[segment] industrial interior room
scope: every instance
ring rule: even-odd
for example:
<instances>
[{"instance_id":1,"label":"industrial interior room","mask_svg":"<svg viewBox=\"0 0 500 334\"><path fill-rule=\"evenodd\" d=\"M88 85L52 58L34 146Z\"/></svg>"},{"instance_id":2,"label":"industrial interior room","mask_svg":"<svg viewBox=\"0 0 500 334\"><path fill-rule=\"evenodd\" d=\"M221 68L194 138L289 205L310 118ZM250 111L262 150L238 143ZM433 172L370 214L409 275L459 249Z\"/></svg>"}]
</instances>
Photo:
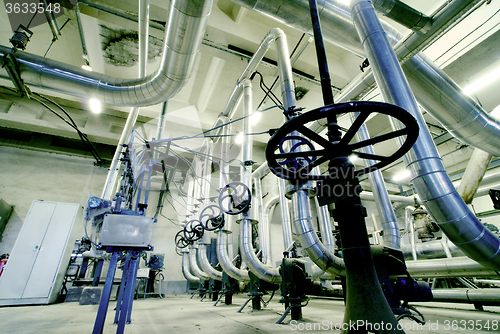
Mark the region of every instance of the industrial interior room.
<instances>
[{"instance_id":1,"label":"industrial interior room","mask_svg":"<svg viewBox=\"0 0 500 334\"><path fill-rule=\"evenodd\" d=\"M0 31L0 315L5 333L175 333L179 332L228 333L334 332L351 333L500 333L500 57L500 1L496 0L87 0L4 1Z\"/></svg>"}]
</instances>

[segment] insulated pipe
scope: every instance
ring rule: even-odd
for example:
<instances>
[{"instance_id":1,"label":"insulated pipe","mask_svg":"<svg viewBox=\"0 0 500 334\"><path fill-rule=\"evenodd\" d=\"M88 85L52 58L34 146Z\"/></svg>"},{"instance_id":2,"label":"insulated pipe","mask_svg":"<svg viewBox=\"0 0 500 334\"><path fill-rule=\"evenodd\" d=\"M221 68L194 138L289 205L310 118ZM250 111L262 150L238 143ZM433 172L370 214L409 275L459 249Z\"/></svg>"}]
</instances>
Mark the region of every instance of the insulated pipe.
<instances>
[{"instance_id":1,"label":"insulated pipe","mask_svg":"<svg viewBox=\"0 0 500 334\"><path fill-rule=\"evenodd\" d=\"M398 0L373 0L373 4L376 9L385 16L393 20L414 31L421 33L426 33L432 25L432 18L429 17L409 6L402 2Z\"/></svg>"},{"instance_id":2,"label":"insulated pipe","mask_svg":"<svg viewBox=\"0 0 500 334\"><path fill-rule=\"evenodd\" d=\"M304 208L309 209L309 198L306 190L299 190L292 196L292 212L293 216L292 220L297 234L297 238L304 249L315 264L325 272L335 275L339 275L343 274L344 268L344 263L342 259L337 257L330 251L326 248L324 244L320 241L312 224L312 218L309 210L304 210Z\"/></svg>"},{"instance_id":3,"label":"insulated pipe","mask_svg":"<svg viewBox=\"0 0 500 334\"><path fill-rule=\"evenodd\" d=\"M206 274L199 268L196 255L197 253L196 248L197 250L198 246L199 245L193 244L190 249L189 251L190 259L190 268L191 268L194 275L200 279L205 281L209 280L209 276Z\"/></svg>"},{"instance_id":4,"label":"insulated pipe","mask_svg":"<svg viewBox=\"0 0 500 334\"><path fill-rule=\"evenodd\" d=\"M428 242L415 244L415 254L418 258L423 259L429 259L442 258L447 257L445 249L443 243L439 240L434 240ZM464 256L463 252L456 246L448 242L447 246L452 256ZM406 260L407 259L412 259L412 245L402 245L401 250Z\"/></svg>"},{"instance_id":5,"label":"insulated pipe","mask_svg":"<svg viewBox=\"0 0 500 334\"><path fill-rule=\"evenodd\" d=\"M193 275L190 270L189 257L189 252L185 247L182 251L183 255L182 256L182 269L183 275L186 279L188 281L191 283L198 283L200 282L200 278Z\"/></svg>"},{"instance_id":6,"label":"insulated pipe","mask_svg":"<svg viewBox=\"0 0 500 334\"><path fill-rule=\"evenodd\" d=\"M500 306L500 289L433 289L432 292L433 297L433 301L440 302L450 302L459 303L480 304L490 306Z\"/></svg>"},{"instance_id":7,"label":"insulated pipe","mask_svg":"<svg viewBox=\"0 0 500 334\"><path fill-rule=\"evenodd\" d=\"M281 213L284 245L284 249L288 249L293 242L293 238L291 224L290 213L289 209L288 200L286 196L286 182L283 178L278 178L278 187L280 202Z\"/></svg>"},{"instance_id":8,"label":"insulated pipe","mask_svg":"<svg viewBox=\"0 0 500 334\"><path fill-rule=\"evenodd\" d=\"M321 235L322 242L326 247L329 251L333 253L335 249L335 242L332 233L332 225L330 219L330 215L328 210L328 206L324 205L325 206L320 206L316 195L314 198L315 205L318 215L319 223L319 227Z\"/></svg>"},{"instance_id":9,"label":"insulated pipe","mask_svg":"<svg viewBox=\"0 0 500 334\"><path fill-rule=\"evenodd\" d=\"M271 243L269 231L270 231L269 224L271 223L269 217L271 210L273 206L279 203L279 196L276 196L267 203L265 207L262 205L262 180L258 179L253 179L255 188L255 196L261 199L258 203L259 220L260 222L259 227L262 225L262 233L259 228L259 235L260 246L262 250L262 263L267 264L271 262Z\"/></svg>"},{"instance_id":10,"label":"insulated pipe","mask_svg":"<svg viewBox=\"0 0 500 334\"><path fill-rule=\"evenodd\" d=\"M268 222L264 220L264 214L262 192L262 186L261 179L257 179L253 178L254 192L255 204L253 208L254 212L254 217L258 217L259 225L258 223L259 244L259 248L261 252L262 263L267 264L270 249L269 234Z\"/></svg>"},{"instance_id":11,"label":"insulated pipe","mask_svg":"<svg viewBox=\"0 0 500 334\"><path fill-rule=\"evenodd\" d=\"M243 260L254 275L263 280L273 283L281 283L281 276L278 268L273 268L261 262L256 255L252 243L252 226L253 222L249 215L249 211L241 213L240 228L240 249ZM250 161L252 157L253 145L253 141L251 135L251 121L249 116L253 110L252 99L252 88L250 80L244 79L241 83L243 90L244 112L243 129L242 158L243 162ZM241 169L241 181L250 189L252 188L251 165L245 164Z\"/></svg>"},{"instance_id":12,"label":"insulated pipe","mask_svg":"<svg viewBox=\"0 0 500 334\"><path fill-rule=\"evenodd\" d=\"M226 274L236 280L246 282L250 281L249 275L247 270L243 270L235 266L232 261L228 254L228 234L233 233L230 231L221 229L218 233L217 250L217 256L219 260L219 263Z\"/></svg>"},{"instance_id":13,"label":"insulated pipe","mask_svg":"<svg viewBox=\"0 0 500 334\"><path fill-rule=\"evenodd\" d=\"M500 271L500 240L481 224L460 197L448 177L428 129L409 86L383 29L369 0L355 0L351 5L354 21L359 30L359 34L367 53L376 79L385 101L399 106L410 112L416 119L419 125L419 137L411 150L405 155L404 160L412 176L412 182L431 215L451 241L459 247L466 255L488 268ZM397 129L401 124L393 124Z\"/></svg>"},{"instance_id":14,"label":"insulated pipe","mask_svg":"<svg viewBox=\"0 0 500 334\"><path fill-rule=\"evenodd\" d=\"M405 227L408 232L409 229L410 233L410 248L412 259L412 260L416 261L417 259L417 255L415 243L415 229L413 221L413 217L411 213L415 210L415 207L411 206L407 206L405 209Z\"/></svg>"},{"instance_id":15,"label":"insulated pipe","mask_svg":"<svg viewBox=\"0 0 500 334\"><path fill-rule=\"evenodd\" d=\"M465 257L458 257L454 258L448 258L417 261L406 261L407 269L410 275L414 278L452 277L487 277L500 276L500 272L489 269L469 258Z\"/></svg>"},{"instance_id":16,"label":"insulated pipe","mask_svg":"<svg viewBox=\"0 0 500 334\"><path fill-rule=\"evenodd\" d=\"M213 267L210 263L207 256L207 244L201 243L199 243L198 248L198 255L200 260L200 264L201 268L206 275L211 278L215 280L221 281L222 279L222 272L215 269ZM206 230L204 234L208 234Z\"/></svg>"},{"instance_id":17,"label":"insulated pipe","mask_svg":"<svg viewBox=\"0 0 500 334\"><path fill-rule=\"evenodd\" d=\"M496 156L500 155L500 123L491 117L470 97L462 92L461 88L452 81L448 76L421 53L410 59L403 65L403 69L408 76L408 80L420 104L448 130L456 137L473 146L478 147ZM351 52L361 56L365 54L354 26L352 20L348 6L339 0L318 1L324 39ZM303 32L310 32L311 28L309 12L309 2L305 0L271 1L260 0L230 0L235 3L273 18ZM432 33L440 34L440 30L448 24L451 18L456 18L485 0L455 0L450 5L451 9L444 14L435 29L431 28ZM347 95L342 94L345 98L335 98L338 103L355 97L365 88L371 85L369 78L357 78L356 92ZM401 39L402 35L389 25L382 22L384 29L393 43ZM401 52L402 56L410 51L404 47ZM417 40L411 45L416 45L422 40ZM438 22L436 17L434 24Z\"/></svg>"},{"instance_id":18,"label":"insulated pipe","mask_svg":"<svg viewBox=\"0 0 500 334\"><path fill-rule=\"evenodd\" d=\"M110 200L113 195L114 197L114 190L116 186L118 176L119 162L121 157L121 153L123 149L123 145L128 143L139 114L140 108L134 106L130 111L128 116L117 147L115 151L102 194L101 198L105 200ZM139 3L138 39L138 49L139 79L142 78L146 75L148 54L149 26L149 0L140 0ZM79 29L81 29L81 24L79 18L79 11L76 13ZM84 47L84 55L86 55L85 43L81 32L82 44Z\"/></svg>"},{"instance_id":19,"label":"insulated pipe","mask_svg":"<svg viewBox=\"0 0 500 334\"><path fill-rule=\"evenodd\" d=\"M217 233L217 257L223 271L229 276L239 281L250 281L248 271L236 267L233 263L233 247L231 235L232 233L232 216L223 213L225 224ZM229 169L228 159L229 149L229 135L232 126L228 125L222 128L220 160L219 188L221 189L226 186L226 179L228 179ZM231 120L224 116L219 116L218 122L227 123Z\"/></svg>"},{"instance_id":20,"label":"insulated pipe","mask_svg":"<svg viewBox=\"0 0 500 334\"><path fill-rule=\"evenodd\" d=\"M396 218L385 184L383 176L380 170L377 169L368 174L369 181L375 201L378 213L382 223L383 235L383 245L395 249L400 249L400 236ZM369 140L371 137L365 124L362 124L357 133L357 137L358 141L362 141ZM363 148L363 152L368 154L375 155L374 147L370 145ZM375 160L364 159L364 164L366 168L373 165L377 162ZM358 117L359 113L351 114L351 120L354 121Z\"/></svg>"},{"instance_id":21,"label":"insulated pipe","mask_svg":"<svg viewBox=\"0 0 500 334\"><path fill-rule=\"evenodd\" d=\"M459 194L462 198L466 204L471 204L474 197L485 174L492 158L492 155L477 148L473 152L457 190Z\"/></svg>"},{"instance_id":22,"label":"insulated pipe","mask_svg":"<svg viewBox=\"0 0 500 334\"><path fill-rule=\"evenodd\" d=\"M79 68L23 52L16 51L20 74L26 84L86 98L93 97L107 104L123 106L139 106L152 105L166 101L180 90L188 80L195 63L195 59L204 36L205 29L212 5L213 0L172 0L168 13L167 27L159 70L147 77L136 79L122 79L95 73L91 73ZM13 52L8 47L0 46L0 57Z\"/></svg>"},{"instance_id":23,"label":"insulated pipe","mask_svg":"<svg viewBox=\"0 0 500 334\"><path fill-rule=\"evenodd\" d=\"M278 61L278 76L286 75L282 80L293 82L292 72L288 73L283 72L283 67L290 64L290 60L288 56L288 49L286 41L286 36L282 30L278 28L272 28L261 42L258 48L250 60L247 66L238 80L222 115L232 118L242 96L243 88L241 84L245 79L249 79L252 73L254 73L257 67L269 49L272 43L276 41L276 47L278 54L283 54ZM294 91L286 92L284 96L282 91L284 103L292 99L295 100L294 95Z\"/></svg>"}]
</instances>

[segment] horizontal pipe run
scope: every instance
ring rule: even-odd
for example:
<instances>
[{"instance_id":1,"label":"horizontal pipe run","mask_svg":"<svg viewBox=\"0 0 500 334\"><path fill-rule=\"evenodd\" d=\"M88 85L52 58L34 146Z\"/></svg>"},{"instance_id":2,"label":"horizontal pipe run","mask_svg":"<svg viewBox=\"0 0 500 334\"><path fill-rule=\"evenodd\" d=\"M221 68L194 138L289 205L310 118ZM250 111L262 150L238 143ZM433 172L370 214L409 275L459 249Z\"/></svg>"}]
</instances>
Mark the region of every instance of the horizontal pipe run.
<instances>
[{"instance_id":1,"label":"horizontal pipe run","mask_svg":"<svg viewBox=\"0 0 500 334\"><path fill-rule=\"evenodd\" d=\"M197 54L201 44L212 5L213 0L172 0L167 21L168 28L165 35L163 51L159 69L151 75L137 79L122 79L88 71L69 65L42 57L19 51L15 52L21 76L25 84L48 89L75 96L86 98L95 98L106 104L121 106L141 106L152 105L164 102L176 94L188 80L192 72ZM0 58L13 52L10 48L0 45ZM0 71L0 78L6 75Z\"/></svg>"},{"instance_id":2,"label":"horizontal pipe run","mask_svg":"<svg viewBox=\"0 0 500 334\"><path fill-rule=\"evenodd\" d=\"M471 304L479 304L487 306L500 306L500 289L432 289L433 301L440 302L466 303Z\"/></svg>"}]
</instances>

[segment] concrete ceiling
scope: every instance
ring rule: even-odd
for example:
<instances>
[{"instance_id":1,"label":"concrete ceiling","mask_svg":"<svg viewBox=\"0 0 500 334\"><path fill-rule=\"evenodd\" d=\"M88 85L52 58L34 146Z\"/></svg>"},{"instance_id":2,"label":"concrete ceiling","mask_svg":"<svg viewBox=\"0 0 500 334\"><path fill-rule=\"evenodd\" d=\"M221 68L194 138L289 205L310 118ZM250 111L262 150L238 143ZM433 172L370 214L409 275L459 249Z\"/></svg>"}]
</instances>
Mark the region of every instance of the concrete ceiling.
<instances>
[{"instance_id":1,"label":"concrete ceiling","mask_svg":"<svg viewBox=\"0 0 500 334\"><path fill-rule=\"evenodd\" d=\"M236 81L248 62L248 57L233 50L243 50L253 53L266 33L273 27L280 27L287 35L290 53L298 44L299 48L310 42L309 37L272 19L236 5L229 0L215 0L203 44L196 62L195 70L186 86L168 102L166 137L193 135L212 127L217 116L223 111ZM82 26L90 64L94 71L122 78L134 78L138 76L136 22L122 16L137 17L138 0L97 0L90 4L82 1L80 5ZM495 1L481 7L463 22L428 48L425 53L440 66L462 87L500 66L500 36L498 31L500 2ZM66 10L57 19L59 28L67 21L58 39L51 47L52 34L47 24L36 25L32 30L34 34L25 51L43 56L77 66L83 65L82 46L74 10ZM82 131L87 133L92 140L111 144L117 141L129 108L107 105L100 116L90 114L87 100L32 88L37 92L50 96L83 122ZM15 98L8 90L0 89L0 107L8 111L0 113L0 126L75 138L76 134L56 119L43 119L41 107L25 108L15 113L15 106L25 106L24 102ZM310 43L293 67L302 74L294 76L295 85L307 92L298 104L307 111L322 106L322 99L314 45ZM364 59L332 44L327 44L326 48L333 86L339 91L361 72L359 67ZM151 0L150 56L147 73L152 73L157 69L168 9L169 1ZM445 142L438 147L450 175L463 170L473 149L464 149L456 138ZM161 104L142 108L139 125L144 136L153 138ZM488 112L500 104L500 80L477 92L475 96ZM263 132L281 125L284 117L278 108L267 112L254 126L253 132ZM428 15L448 1L442 0L405 0L404 2ZM369 120L368 126L372 136L391 131L386 117L379 116ZM269 135L255 135L255 161L260 165L264 160L263 150ZM270 87L277 74L277 68L267 63L258 66L265 83ZM0 44L8 46L12 31L10 24L1 24L0 29ZM446 132L431 116L425 115L431 131L436 137ZM257 78L254 82L254 107L259 106L265 94L259 87ZM383 171L387 180L404 168L400 162ZM404 34L410 33L406 28L385 19ZM0 17L2 23L10 21L8 15L2 10ZM233 126L233 133L241 132L241 121ZM272 60L277 58L272 47L266 57ZM376 90L369 96L376 100L381 100ZM382 153L390 148L391 144L376 149ZM9 80L2 80L1 85L13 87ZM192 149L201 143L185 143ZM266 100L265 107L273 104L270 100ZM236 112L235 118L241 116L241 109Z\"/></svg>"}]
</instances>

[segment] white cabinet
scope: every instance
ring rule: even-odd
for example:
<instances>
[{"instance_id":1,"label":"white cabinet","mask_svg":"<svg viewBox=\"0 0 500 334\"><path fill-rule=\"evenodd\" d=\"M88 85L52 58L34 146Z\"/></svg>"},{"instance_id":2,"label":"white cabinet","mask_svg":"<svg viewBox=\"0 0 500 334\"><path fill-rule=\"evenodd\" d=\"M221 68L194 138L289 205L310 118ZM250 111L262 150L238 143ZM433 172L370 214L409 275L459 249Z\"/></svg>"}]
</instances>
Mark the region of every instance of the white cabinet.
<instances>
[{"instance_id":1,"label":"white cabinet","mask_svg":"<svg viewBox=\"0 0 500 334\"><path fill-rule=\"evenodd\" d=\"M82 209L79 204L38 201L34 201L21 230L0 280L0 305L39 304L46 304L54 302L59 294L75 240L78 236L72 235L73 227L76 220L80 221L82 217Z\"/></svg>"}]
</instances>

